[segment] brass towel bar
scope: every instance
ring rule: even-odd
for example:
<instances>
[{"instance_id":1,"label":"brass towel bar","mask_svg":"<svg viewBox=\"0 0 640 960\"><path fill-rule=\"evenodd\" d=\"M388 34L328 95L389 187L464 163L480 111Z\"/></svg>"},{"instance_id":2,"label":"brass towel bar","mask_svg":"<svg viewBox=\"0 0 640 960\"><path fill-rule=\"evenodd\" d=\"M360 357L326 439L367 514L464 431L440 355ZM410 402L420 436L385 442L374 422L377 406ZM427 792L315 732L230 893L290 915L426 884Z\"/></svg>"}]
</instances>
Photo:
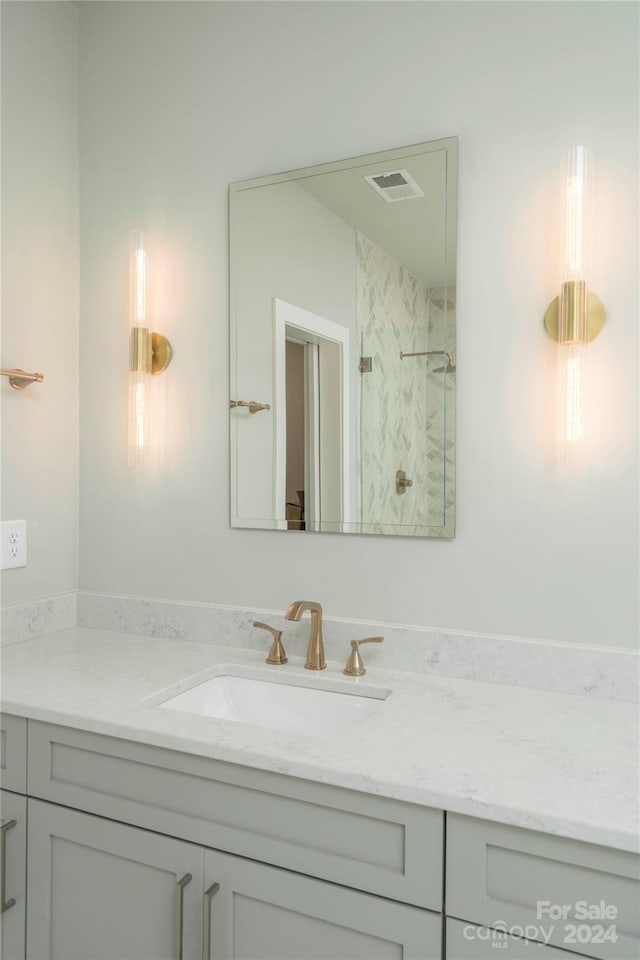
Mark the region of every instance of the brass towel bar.
<instances>
[{"instance_id":1,"label":"brass towel bar","mask_svg":"<svg viewBox=\"0 0 640 960\"><path fill-rule=\"evenodd\" d=\"M11 387L17 390L21 390L28 386L34 382L43 382L44 376L39 373L28 373L20 369L0 369L0 375L9 377L9 382Z\"/></svg>"}]
</instances>

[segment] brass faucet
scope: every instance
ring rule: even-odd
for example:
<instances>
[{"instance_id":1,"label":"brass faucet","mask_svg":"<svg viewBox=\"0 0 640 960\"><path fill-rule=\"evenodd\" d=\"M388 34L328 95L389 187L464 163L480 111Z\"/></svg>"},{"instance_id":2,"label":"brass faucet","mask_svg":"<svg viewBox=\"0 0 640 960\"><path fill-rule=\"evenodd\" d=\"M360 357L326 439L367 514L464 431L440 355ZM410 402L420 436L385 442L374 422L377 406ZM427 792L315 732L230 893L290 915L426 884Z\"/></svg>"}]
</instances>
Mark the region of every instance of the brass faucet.
<instances>
[{"instance_id":1,"label":"brass faucet","mask_svg":"<svg viewBox=\"0 0 640 960\"><path fill-rule=\"evenodd\" d=\"M303 612L309 611L311 615L311 628L305 668L312 670L323 670L326 666L322 630L322 608L319 603L312 601L294 601L288 608L283 616L287 619L300 622Z\"/></svg>"}]
</instances>

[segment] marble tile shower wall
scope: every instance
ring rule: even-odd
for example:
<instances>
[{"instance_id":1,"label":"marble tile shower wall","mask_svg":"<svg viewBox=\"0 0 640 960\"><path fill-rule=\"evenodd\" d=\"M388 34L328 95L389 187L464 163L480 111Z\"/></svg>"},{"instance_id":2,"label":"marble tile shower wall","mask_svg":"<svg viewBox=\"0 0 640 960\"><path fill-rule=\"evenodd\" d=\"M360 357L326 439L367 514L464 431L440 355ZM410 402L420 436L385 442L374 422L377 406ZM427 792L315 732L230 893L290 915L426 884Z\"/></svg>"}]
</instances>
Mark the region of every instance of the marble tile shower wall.
<instances>
[{"instance_id":1,"label":"marble tile shower wall","mask_svg":"<svg viewBox=\"0 0 640 960\"><path fill-rule=\"evenodd\" d=\"M455 501L455 396L456 374L435 371L447 367L446 358L415 358L423 366L426 394L426 440L425 457L427 464L427 523L436 528L430 535L437 535L437 526L443 524L445 515L451 516ZM428 350L444 350L455 359L456 339L456 318L455 287L429 288L427 317L428 329ZM448 533L443 528L442 535Z\"/></svg>"},{"instance_id":2,"label":"marble tile shower wall","mask_svg":"<svg viewBox=\"0 0 640 960\"><path fill-rule=\"evenodd\" d=\"M413 528L426 525L443 526L445 502L452 504L454 499L453 481L454 427L452 420L454 378L434 371L443 365L438 358L421 357L400 359L400 354L430 350L452 350L455 344L455 307L451 290L448 297L443 289L430 289L382 250L361 234L357 234L358 333L363 356L372 357L372 372L361 376L361 421L362 521L370 532L386 532L411 533ZM414 483L406 495L397 495L394 475L401 468Z\"/></svg>"}]
</instances>

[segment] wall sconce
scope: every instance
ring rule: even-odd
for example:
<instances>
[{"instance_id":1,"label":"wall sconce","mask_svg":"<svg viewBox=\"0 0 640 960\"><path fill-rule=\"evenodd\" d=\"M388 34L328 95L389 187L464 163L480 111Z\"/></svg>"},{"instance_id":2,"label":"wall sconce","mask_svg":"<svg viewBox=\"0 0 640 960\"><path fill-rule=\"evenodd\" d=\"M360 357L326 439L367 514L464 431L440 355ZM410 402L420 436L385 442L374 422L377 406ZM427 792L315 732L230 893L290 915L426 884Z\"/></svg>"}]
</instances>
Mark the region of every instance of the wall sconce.
<instances>
[{"instance_id":1,"label":"wall sconce","mask_svg":"<svg viewBox=\"0 0 640 960\"><path fill-rule=\"evenodd\" d=\"M600 332L605 322L605 308L601 300L587 288L590 267L593 203L593 159L586 147L578 146L570 151L564 160L562 182L564 230L561 246L560 275L560 295L553 300L546 311L544 321L547 333L558 342L558 364L557 455L559 463L567 465L576 462L583 456L587 437L587 417L585 408L588 396L587 380L589 344Z\"/></svg>"},{"instance_id":2,"label":"wall sconce","mask_svg":"<svg viewBox=\"0 0 640 960\"><path fill-rule=\"evenodd\" d=\"M167 338L150 330L150 262L144 233L134 231L131 235L130 254L130 311L129 420L128 459L129 466L143 465L149 463L150 445L150 401L151 377L164 371L172 358L172 348Z\"/></svg>"}]
</instances>

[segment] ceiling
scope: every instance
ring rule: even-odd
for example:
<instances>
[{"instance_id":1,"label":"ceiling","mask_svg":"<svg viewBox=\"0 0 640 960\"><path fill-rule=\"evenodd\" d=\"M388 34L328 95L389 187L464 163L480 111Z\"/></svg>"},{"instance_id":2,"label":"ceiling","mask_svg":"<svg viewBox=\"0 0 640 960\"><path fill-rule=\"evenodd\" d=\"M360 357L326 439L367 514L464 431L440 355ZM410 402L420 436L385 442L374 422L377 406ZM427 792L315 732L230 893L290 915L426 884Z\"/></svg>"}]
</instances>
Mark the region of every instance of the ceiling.
<instances>
[{"instance_id":1,"label":"ceiling","mask_svg":"<svg viewBox=\"0 0 640 960\"><path fill-rule=\"evenodd\" d=\"M446 176L446 149L360 165L356 159L353 167L332 172L296 177L295 182L335 214L365 236L429 287L443 285L445 280ZM406 170L424 193L424 197L388 202L363 178L367 176L388 173L399 169ZM455 281L449 266L449 283Z\"/></svg>"}]
</instances>

